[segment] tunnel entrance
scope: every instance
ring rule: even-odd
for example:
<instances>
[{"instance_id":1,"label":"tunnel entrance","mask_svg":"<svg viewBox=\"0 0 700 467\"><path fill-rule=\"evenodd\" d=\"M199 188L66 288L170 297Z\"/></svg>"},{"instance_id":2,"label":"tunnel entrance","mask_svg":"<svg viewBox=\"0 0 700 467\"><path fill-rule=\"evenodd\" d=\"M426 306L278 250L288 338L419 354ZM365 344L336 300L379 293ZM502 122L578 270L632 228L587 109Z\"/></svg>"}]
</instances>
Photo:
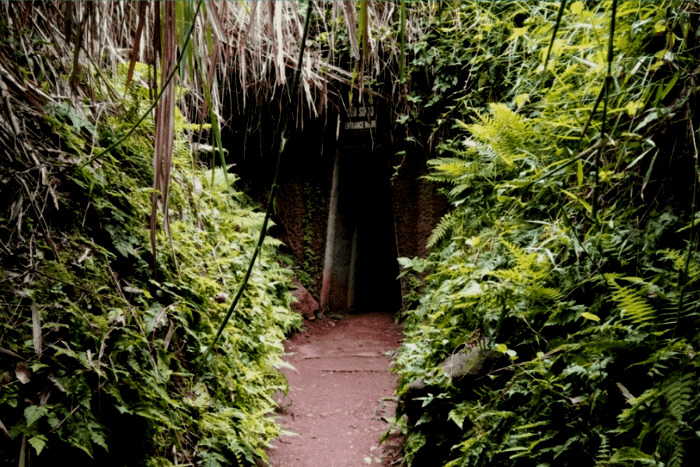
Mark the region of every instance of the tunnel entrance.
<instances>
[{"instance_id":1,"label":"tunnel entrance","mask_svg":"<svg viewBox=\"0 0 700 467\"><path fill-rule=\"evenodd\" d=\"M422 257L426 255L426 241L445 212L448 203L431 182L422 178L427 172L427 155L423 149L406 151L398 155L395 149L407 149L391 139L392 108L377 96L373 106L365 94L365 105L357 104L345 111L339 102L320 118L306 118L290 138L278 182L278 191L270 234L282 240L281 251L291 260L290 264L298 281L320 305L322 310L336 312L385 310L396 311L402 307L401 293L406 294L412 289L406 279L396 280L399 270L396 257ZM279 109L275 101L262 110L230 111L236 120L225 128L223 137L229 152L227 162L239 177L246 193L256 201L266 204L273 177L277 150L275 144Z\"/></svg>"},{"instance_id":2,"label":"tunnel entrance","mask_svg":"<svg viewBox=\"0 0 700 467\"><path fill-rule=\"evenodd\" d=\"M401 306L401 288L398 279L397 247L391 184L390 179L390 159L381 146L374 141L372 132L376 129L376 110L370 103L364 103L352 108L339 121L339 140L336 150L329 210L320 309L331 312L350 312L397 311Z\"/></svg>"}]
</instances>

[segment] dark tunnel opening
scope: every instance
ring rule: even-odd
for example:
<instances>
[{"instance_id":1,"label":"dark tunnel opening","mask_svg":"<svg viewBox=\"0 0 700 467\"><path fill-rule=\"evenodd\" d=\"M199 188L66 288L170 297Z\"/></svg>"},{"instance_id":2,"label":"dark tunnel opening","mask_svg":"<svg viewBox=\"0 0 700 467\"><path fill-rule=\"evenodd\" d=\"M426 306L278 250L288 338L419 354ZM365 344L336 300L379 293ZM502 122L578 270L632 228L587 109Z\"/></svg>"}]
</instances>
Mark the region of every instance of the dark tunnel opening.
<instances>
[{"instance_id":1,"label":"dark tunnel opening","mask_svg":"<svg viewBox=\"0 0 700 467\"><path fill-rule=\"evenodd\" d=\"M322 310L332 312L350 312L397 311L401 306L401 286L398 278L398 253L394 214L393 194L390 179L391 160L381 144L376 144L369 132L348 132L339 142L336 151L329 209L321 302ZM352 120L346 117L345 123ZM367 112L367 117L374 112Z\"/></svg>"},{"instance_id":2,"label":"dark tunnel opening","mask_svg":"<svg viewBox=\"0 0 700 467\"><path fill-rule=\"evenodd\" d=\"M319 302L321 310L332 313L385 311L396 312L403 306L402 294L410 293L410 284L397 278L399 271L397 256L424 256L426 239L444 212L445 202L432 186L420 177L425 174L425 153L411 152L397 155L398 146L388 124L391 119L386 105L378 98L373 104L366 100L346 109L329 109L328 113L317 118L307 118L302 126L294 125L283 159L270 234L282 240L281 251L295 262L289 264L300 284ZM234 164L229 170L237 174L246 193L261 204L266 203L272 181L277 151L274 143L276 136L275 111L263 112L265 123L251 126L246 117L232 109L233 121L223 130L223 138L229 153L226 162Z\"/></svg>"}]
</instances>

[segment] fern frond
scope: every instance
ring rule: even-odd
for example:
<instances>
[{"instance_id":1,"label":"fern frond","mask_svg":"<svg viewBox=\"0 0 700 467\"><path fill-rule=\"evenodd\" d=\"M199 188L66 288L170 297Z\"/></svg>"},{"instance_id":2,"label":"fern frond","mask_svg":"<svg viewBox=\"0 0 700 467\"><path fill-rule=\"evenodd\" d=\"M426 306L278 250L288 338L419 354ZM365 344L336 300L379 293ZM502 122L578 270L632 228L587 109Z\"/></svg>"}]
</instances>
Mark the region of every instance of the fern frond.
<instances>
[{"instance_id":1,"label":"fern frond","mask_svg":"<svg viewBox=\"0 0 700 467\"><path fill-rule=\"evenodd\" d=\"M561 300L564 296L562 292L554 288L549 287L545 287L534 285L528 288L528 295L531 300L540 301L556 301Z\"/></svg>"},{"instance_id":2,"label":"fern frond","mask_svg":"<svg viewBox=\"0 0 700 467\"><path fill-rule=\"evenodd\" d=\"M596 462L595 466L604 466L609 465L608 463L610 456L610 448L609 437L605 434L599 434L601 441L598 451L596 455Z\"/></svg>"},{"instance_id":3,"label":"fern frond","mask_svg":"<svg viewBox=\"0 0 700 467\"><path fill-rule=\"evenodd\" d=\"M452 212L450 212L443 217L433 231L429 238L427 242L427 247L430 248L434 247L437 243L448 235L452 231L454 226L456 222L456 218Z\"/></svg>"},{"instance_id":4,"label":"fern frond","mask_svg":"<svg viewBox=\"0 0 700 467\"><path fill-rule=\"evenodd\" d=\"M685 269L687 259L686 252L678 250L666 249L661 251L665 258L673 263L673 269L677 272ZM700 280L700 264L692 258L688 263L688 267L686 279L688 283L691 283Z\"/></svg>"},{"instance_id":5,"label":"fern frond","mask_svg":"<svg viewBox=\"0 0 700 467\"><path fill-rule=\"evenodd\" d=\"M448 159L438 159L435 163L431 164L433 167L433 174L426 176L426 179L433 181L444 183L456 183L457 179L469 171L469 164L462 160L453 158Z\"/></svg>"},{"instance_id":6,"label":"fern frond","mask_svg":"<svg viewBox=\"0 0 700 467\"><path fill-rule=\"evenodd\" d=\"M490 104L490 115L481 115L480 122L469 126L472 136L478 140L493 148L500 158L506 165L511 166L524 157L522 150L526 146L525 142L530 140L533 132L531 124L522 116L512 111L505 104Z\"/></svg>"},{"instance_id":7,"label":"fern frond","mask_svg":"<svg viewBox=\"0 0 700 467\"><path fill-rule=\"evenodd\" d=\"M670 378L662 388L662 393L667 401L668 407L668 415L681 422L691 405L691 400L694 393L694 385L695 375L691 373L686 373Z\"/></svg>"},{"instance_id":8,"label":"fern frond","mask_svg":"<svg viewBox=\"0 0 700 467\"><path fill-rule=\"evenodd\" d=\"M694 372L683 373L677 372L666 380L660 391L664 405L662 411L664 415L655 425L654 429L658 435L661 449L668 453L668 467L682 467L685 452L684 443L688 423L683 419L692 412L693 398L695 391L695 382L696 376Z\"/></svg>"},{"instance_id":9,"label":"fern frond","mask_svg":"<svg viewBox=\"0 0 700 467\"><path fill-rule=\"evenodd\" d=\"M653 455L647 454L633 447L623 447L616 450L608 463L611 465L631 465L630 463L638 462L641 465L659 466Z\"/></svg>"},{"instance_id":10,"label":"fern frond","mask_svg":"<svg viewBox=\"0 0 700 467\"><path fill-rule=\"evenodd\" d=\"M652 320L656 317L656 313L654 309L639 292L629 287L623 287L612 281L612 286L614 290L612 296L613 300L617 303L620 309L622 318L627 319L640 326L646 326L651 324Z\"/></svg>"},{"instance_id":11,"label":"fern frond","mask_svg":"<svg viewBox=\"0 0 700 467\"><path fill-rule=\"evenodd\" d=\"M660 445L669 451L667 465L670 467L682 467L685 450L683 444L683 440L679 433L682 427L678 420L676 420L669 418L662 418L655 426L655 430L660 434Z\"/></svg>"}]
</instances>

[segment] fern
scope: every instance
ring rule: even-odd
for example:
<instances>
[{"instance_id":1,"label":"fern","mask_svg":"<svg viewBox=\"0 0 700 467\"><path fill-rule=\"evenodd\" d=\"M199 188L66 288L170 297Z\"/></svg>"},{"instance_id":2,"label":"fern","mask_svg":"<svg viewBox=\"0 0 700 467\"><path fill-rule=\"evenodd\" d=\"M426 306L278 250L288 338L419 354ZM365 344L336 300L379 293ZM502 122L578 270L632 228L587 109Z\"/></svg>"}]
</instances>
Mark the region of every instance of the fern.
<instances>
[{"instance_id":1,"label":"fern","mask_svg":"<svg viewBox=\"0 0 700 467\"><path fill-rule=\"evenodd\" d=\"M641 465L648 465L658 467L660 467L664 464L659 464L656 460L653 455L643 453L643 452L638 449L631 447L621 447L623 448L616 449L613 455L609 461L609 465L622 465L627 466L631 463L638 463Z\"/></svg>"},{"instance_id":2,"label":"fern","mask_svg":"<svg viewBox=\"0 0 700 467\"><path fill-rule=\"evenodd\" d=\"M430 248L434 247L440 241L448 236L448 235L453 229L456 223L456 217L453 212L452 212L445 215L440 221L433 231L429 238L427 242L427 247Z\"/></svg>"},{"instance_id":3,"label":"fern","mask_svg":"<svg viewBox=\"0 0 700 467\"><path fill-rule=\"evenodd\" d=\"M529 299L535 302L540 301L556 301L561 300L564 296L562 292L558 289L551 287L544 287L537 285L531 285L527 290L527 294Z\"/></svg>"},{"instance_id":4,"label":"fern","mask_svg":"<svg viewBox=\"0 0 700 467\"><path fill-rule=\"evenodd\" d=\"M684 445L684 434L688 425L686 419L691 407L692 398L696 391L695 374L689 373L676 373L667 380L660 390L664 404L664 417L658 421L654 428L658 434L662 445L669 451L668 462L669 467L679 467L683 465Z\"/></svg>"},{"instance_id":5,"label":"fern","mask_svg":"<svg viewBox=\"0 0 700 467\"><path fill-rule=\"evenodd\" d=\"M447 183L456 184L461 179L468 175L474 175L478 173L479 167L468 162L462 159L454 158L441 158L429 162L433 169L432 173L424 178L433 181L443 183Z\"/></svg>"},{"instance_id":6,"label":"fern","mask_svg":"<svg viewBox=\"0 0 700 467\"><path fill-rule=\"evenodd\" d=\"M652 325L656 314L654 309L644 298L639 292L629 287L622 287L612 280L610 285L613 289L612 298L618 305L621 311L621 318L627 319L640 326L647 326Z\"/></svg>"},{"instance_id":7,"label":"fern","mask_svg":"<svg viewBox=\"0 0 700 467\"><path fill-rule=\"evenodd\" d=\"M455 3L444 7L443 21L458 17L461 24L477 24L473 35L458 36L460 48L444 40L443 30L425 40L439 54L430 66L440 67L440 47L453 51L450 60L477 77L455 93L441 118L453 125L438 149L441 157L430 162L430 180L439 183L454 209L434 230L424 294L417 309L406 313L405 345L396 360L401 387L426 374L474 333L489 337L495 350L511 351L518 359L481 378L479 388L434 383L431 402L420 422L407 426L408 433L425 435L426 445L413 454L424 463L455 466L516 465L680 466L700 457L696 432L700 432L697 349L700 318L700 255L692 250L697 240L687 202L693 190L689 168L695 167L693 138L678 137L678 151L657 136L668 131L692 133L662 115L694 115L677 97L696 87L681 74L695 73L698 61L689 43L671 40L681 31L698 32L687 18L698 13L697 3L573 2L562 7L556 2ZM660 52L673 52L675 70L661 68ZM613 77L614 93L598 99L608 75ZM544 45L552 44L547 70L536 71L546 56ZM486 414L509 412L509 418L493 424ZM551 40L553 20L563 11L555 39ZM669 153L669 165L662 167L655 154ZM510 22L511 15L524 15L525 21ZM453 31L461 29L455 21L443 29ZM672 166L689 172L681 178Z\"/></svg>"},{"instance_id":8,"label":"fern","mask_svg":"<svg viewBox=\"0 0 700 467\"><path fill-rule=\"evenodd\" d=\"M528 137L533 133L531 123L502 104L491 104L489 108L490 113L480 117L480 122L469 126L469 130L473 137L490 146L502 161L508 166L512 166L526 156L522 150L532 142Z\"/></svg>"},{"instance_id":9,"label":"fern","mask_svg":"<svg viewBox=\"0 0 700 467\"><path fill-rule=\"evenodd\" d=\"M599 434L601 442L596 455L596 461L595 466L600 467L609 465L610 453L610 448L609 437L605 434Z\"/></svg>"}]
</instances>

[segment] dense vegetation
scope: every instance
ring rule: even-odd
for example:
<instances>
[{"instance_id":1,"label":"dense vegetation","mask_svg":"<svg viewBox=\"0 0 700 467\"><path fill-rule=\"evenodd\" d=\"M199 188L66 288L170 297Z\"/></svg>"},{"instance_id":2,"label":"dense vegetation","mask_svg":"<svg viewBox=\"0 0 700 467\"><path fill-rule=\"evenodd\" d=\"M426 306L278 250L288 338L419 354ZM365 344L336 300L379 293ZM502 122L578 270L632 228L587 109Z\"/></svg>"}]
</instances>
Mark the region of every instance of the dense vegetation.
<instances>
[{"instance_id":1,"label":"dense vegetation","mask_svg":"<svg viewBox=\"0 0 700 467\"><path fill-rule=\"evenodd\" d=\"M128 87L126 62L82 78L72 94L51 45L38 35L47 30L9 29L7 21L1 19L4 117L0 122L0 259L0 307L0 465L48 465L60 461L78 465L250 465L266 457L265 449L280 431L272 416L275 393L287 387L279 370L285 334L300 323L300 317L289 310L291 273L276 252L277 240L267 238L242 300L216 346L206 355L231 301L230 291L241 282L263 222L263 213L234 187L235 177L220 168L207 169L189 143L209 127L187 123L179 109L174 112L168 205L156 211L158 224L168 227L154 232L155 256L150 249L149 226L153 203L154 117L149 113L133 134L108 153L102 152L131 129L153 100L147 84L154 68L137 62Z\"/></svg>"},{"instance_id":2,"label":"dense vegetation","mask_svg":"<svg viewBox=\"0 0 700 467\"><path fill-rule=\"evenodd\" d=\"M416 465L482 466L513 465L689 465L700 457L700 405L697 350L700 319L700 257L698 250L698 70L698 4L693 2L460 2L444 4L426 37L411 48L412 102L417 103L405 119L412 134L430 135L439 142L430 177L442 186L453 207L434 232L430 257L401 260L408 274L426 273L417 305L406 312L405 343L396 359L405 412L410 382L423 377L431 391L422 400L422 416L402 422L407 432L406 459ZM466 385L454 384L437 365L463 347L484 348L501 356L495 369Z\"/></svg>"},{"instance_id":3,"label":"dense vegetation","mask_svg":"<svg viewBox=\"0 0 700 467\"><path fill-rule=\"evenodd\" d=\"M289 311L290 261L276 253L277 242L267 238L255 263L270 208L264 216L234 185L235 177L228 173L221 134L224 95L230 99L228 111L251 117L235 130L245 134L264 120L272 123L271 150L283 152L287 113L294 112L300 121L323 110L358 70L375 70L380 61L367 53L377 44L367 25L391 21L394 4L382 9L346 2L218 2L201 0L194 2L1 2L0 11L0 298L4 312L0 319L0 464L41 465L69 458L74 465L251 465L266 460L265 449L280 430L271 414L276 406L273 395L287 386L279 370L284 334L300 324L300 318ZM301 35L305 17L312 18L312 39L306 44ZM260 110L262 101L275 101L280 109L274 112ZM302 68L303 43L311 50ZM201 141L214 147L196 149Z\"/></svg>"},{"instance_id":4,"label":"dense vegetation","mask_svg":"<svg viewBox=\"0 0 700 467\"><path fill-rule=\"evenodd\" d=\"M347 89L369 88L388 99L407 135L404 151L431 156L431 179L441 186L454 207L433 233L429 258L401 258L405 272L417 286L404 313L406 340L396 359L401 402L397 419L406 432L405 460L415 465L685 465L699 457L700 405L697 358L700 293L697 82L700 8L696 2L360 2L74 2L4 2L0 22L0 301L0 463L27 465L70 459L77 465L249 465L265 459L265 448L280 430L271 417L274 393L286 386L278 371L284 334L300 323L289 311L290 273L268 238L238 309L232 310L230 294L243 280L264 216L234 185L235 177L222 169L224 154L193 153L191 143L203 138L220 150L222 95L232 97L231 109L251 116L246 125L259 126L262 100L280 102L273 119L292 107L298 124L346 101ZM466 347L494 355L495 369L464 385L447 379L438 364ZM292 99L290 76L298 61L304 17L312 18L300 100ZM410 383L420 378L428 385L417 417L407 418ZM235 311L216 348L211 345L227 310Z\"/></svg>"}]
</instances>

